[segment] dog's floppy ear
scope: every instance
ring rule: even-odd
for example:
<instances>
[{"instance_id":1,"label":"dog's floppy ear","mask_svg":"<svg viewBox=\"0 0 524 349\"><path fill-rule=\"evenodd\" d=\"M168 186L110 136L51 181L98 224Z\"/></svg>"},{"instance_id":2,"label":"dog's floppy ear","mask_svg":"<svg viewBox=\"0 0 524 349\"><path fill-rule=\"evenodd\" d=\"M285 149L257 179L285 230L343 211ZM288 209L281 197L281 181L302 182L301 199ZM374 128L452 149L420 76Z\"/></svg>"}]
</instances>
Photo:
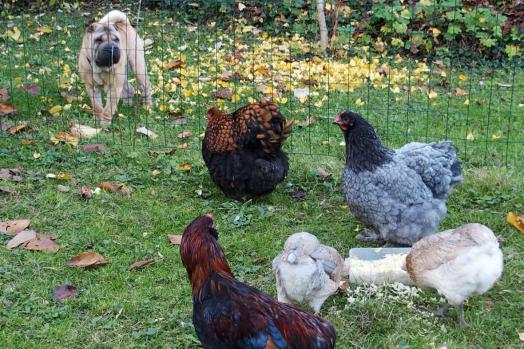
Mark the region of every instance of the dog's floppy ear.
<instances>
[{"instance_id":1,"label":"dog's floppy ear","mask_svg":"<svg viewBox=\"0 0 524 349\"><path fill-rule=\"evenodd\" d=\"M95 31L97 24L93 19L92 19L85 21L86 28L86 32L91 33Z\"/></svg>"},{"instance_id":2,"label":"dog's floppy ear","mask_svg":"<svg viewBox=\"0 0 524 349\"><path fill-rule=\"evenodd\" d=\"M117 31L121 32L125 32L126 30L127 25L126 21L118 21L114 23L113 24L113 25Z\"/></svg>"}]
</instances>

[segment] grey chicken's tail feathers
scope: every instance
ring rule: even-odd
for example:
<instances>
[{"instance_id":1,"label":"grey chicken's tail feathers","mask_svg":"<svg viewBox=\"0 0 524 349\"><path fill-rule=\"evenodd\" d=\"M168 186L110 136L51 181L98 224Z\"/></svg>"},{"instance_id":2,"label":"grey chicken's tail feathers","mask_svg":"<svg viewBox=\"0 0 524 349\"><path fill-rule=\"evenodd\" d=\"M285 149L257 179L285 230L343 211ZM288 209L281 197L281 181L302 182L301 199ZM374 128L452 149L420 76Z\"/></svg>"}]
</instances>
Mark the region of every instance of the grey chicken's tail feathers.
<instances>
[{"instance_id":1,"label":"grey chicken's tail feathers","mask_svg":"<svg viewBox=\"0 0 524 349\"><path fill-rule=\"evenodd\" d=\"M448 155L449 158L453 160L450 168L451 174L451 178L450 185L454 185L462 182L462 163L457 157L458 150L452 143L451 141L442 141L440 142L436 142L430 143L433 148L443 153Z\"/></svg>"}]
</instances>

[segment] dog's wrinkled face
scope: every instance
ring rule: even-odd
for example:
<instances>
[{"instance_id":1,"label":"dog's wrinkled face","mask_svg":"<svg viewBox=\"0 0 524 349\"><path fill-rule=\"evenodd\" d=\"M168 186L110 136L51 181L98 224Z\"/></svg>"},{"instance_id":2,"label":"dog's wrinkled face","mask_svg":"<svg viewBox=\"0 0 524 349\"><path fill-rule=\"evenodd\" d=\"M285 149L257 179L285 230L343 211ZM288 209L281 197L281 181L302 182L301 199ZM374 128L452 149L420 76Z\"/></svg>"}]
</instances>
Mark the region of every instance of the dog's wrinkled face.
<instances>
[{"instance_id":1,"label":"dog's wrinkled face","mask_svg":"<svg viewBox=\"0 0 524 349\"><path fill-rule=\"evenodd\" d=\"M102 68L108 68L120 61L121 51L121 35L117 29L117 25L111 24L107 25L99 23L93 23L88 28L88 34L90 38L92 46L92 56L96 65Z\"/></svg>"}]
</instances>

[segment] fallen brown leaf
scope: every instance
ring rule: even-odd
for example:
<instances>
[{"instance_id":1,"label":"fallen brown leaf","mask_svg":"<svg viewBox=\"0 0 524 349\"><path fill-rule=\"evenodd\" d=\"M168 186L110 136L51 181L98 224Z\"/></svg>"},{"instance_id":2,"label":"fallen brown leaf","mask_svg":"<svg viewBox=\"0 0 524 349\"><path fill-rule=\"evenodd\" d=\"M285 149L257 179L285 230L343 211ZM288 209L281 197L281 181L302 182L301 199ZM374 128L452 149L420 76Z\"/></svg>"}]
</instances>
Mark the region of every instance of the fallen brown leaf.
<instances>
[{"instance_id":1,"label":"fallen brown leaf","mask_svg":"<svg viewBox=\"0 0 524 349\"><path fill-rule=\"evenodd\" d=\"M155 260L153 259L150 259L146 260L140 260L133 263L128 267L128 270L140 269L144 267L155 263Z\"/></svg>"},{"instance_id":2,"label":"fallen brown leaf","mask_svg":"<svg viewBox=\"0 0 524 349\"><path fill-rule=\"evenodd\" d=\"M76 194L85 199L90 199L93 195L93 193L91 189L90 190L87 186L83 186L76 192L78 193Z\"/></svg>"},{"instance_id":3,"label":"fallen brown leaf","mask_svg":"<svg viewBox=\"0 0 524 349\"><path fill-rule=\"evenodd\" d=\"M178 138L187 138L191 136L193 132L186 130L182 132L177 135Z\"/></svg>"},{"instance_id":4,"label":"fallen brown leaf","mask_svg":"<svg viewBox=\"0 0 524 349\"><path fill-rule=\"evenodd\" d=\"M74 101L79 99L79 98L75 92L76 91L70 91L72 92L68 93L62 90L61 95L68 103L72 103Z\"/></svg>"},{"instance_id":5,"label":"fallen brown leaf","mask_svg":"<svg viewBox=\"0 0 524 349\"><path fill-rule=\"evenodd\" d=\"M507 214L506 220L521 232L524 233L524 217L517 215L511 212Z\"/></svg>"},{"instance_id":6,"label":"fallen brown leaf","mask_svg":"<svg viewBox=\"0 0 524 349\"><path fill-rule=\"evenodd\" d=\"M0 222L0 232L10 235L14 236L21 232L29 227L31 220L29 219L23 219L21 220L14 220L2 222Z\"/></svg>"},{"instance_id":7,"label":"fallen brown leaf","mask_svg":"<svg viewBox=\"0 0 524 349\"><path fill-rule=\"evenodd\" d=\"M14 236L7 244L6 247L8 249L12 249L18 246L36 238L36 232L32 230L24 230Z\"/></svg>"},{"instance_id":8,"label":"fallen brown leaf","mask_svg":"<svg viewBox=\"0 0 524 349\"><path fill-rule=\"evenodd\" d=\"M462 89L457 87L455 91L456 96L464 96L468 95L468 92Z\"/></svg>"},{"instance_id":9,"label":"fallen brown leaf","mask_svg":"<svg viewBox=\"0 0 524 349\"><path fill-rule=\"evenodd\" d=\"M68 133L69 132L62 131L49 138L55 144L63 143L70 144L74 146L78 146L79 138L75 137L75 136Z\"/></svg>"},{"instance_id":10,"label":"fallen brown leaf","mask_svg":"<svg viewBox=\"0 0 524 349\"><path fill-rule=\"evenodd\" d=\"M116 192L116 188L112 183L105 181L99 184L101 189L103 189L110 192L114 193Z\"/></svg>"},{"instance_id":11,"label":"fallen brown leaf","mask_svg":"<svg viewBox=\"0 0 524 349\"><path fill-rule=\"evenodd\" d=\"M186 118L182 117L184 118L179 118L172 121L171 124L175 126L180 125L186 125L188 122L187 118Z\"/></svg>"},{"instance_id":12,"label":"fallen brown leaf","mask_svg":"<svg viewBox=\"0 0 524 349\"><path fill-rule=\"evenodd\" d=\"M4 102L8 101L10 97L8 92L7 88L0 88L0 99L3 103Z\"/></svg>"},{"instance_id":13,"label":"fallen brown leaf","mask_svg":"<svg viewBox=\"0 0 524 349\"><path fill-rule=\"evenodd\" d=\"M218 98L225 99L231 99L232 97L232 91L229 89L221 89L223 90L218 90L213 92L213 95Z\"/></svg>"},{"instance_id":14,"label":"fallen brown leaf","mask_svg":"<svg viewBox=\"0 0 524 349\"><path fill-rule=\"evenodd\" d=\"M57 185L57 190L64 193L69 191L70 189L70 187L69 186L61 185Z\"/></svg>"},{"instance_id":15,"label":"fallen brown leaf","mask_svg":"<svg viewBox=\"0 0 524 349\"><path fill-rule=\"evenodd\" d=\"M35 96L39 94L40 92L40 88L39 86L31 85L27 85L27 84L20 87L20 90L29 94L32 96Z\"/></svg>"},{"instance_id":16,"label":"fallen brown leaf","mask_svg":"<svg viewBox=\"0 0 524 349\"><path fill-rule=\"evenodd\" d=\"M15 126L13 126L8 129L7 128L7 132L13 135L27 128L28 128L28 124L23 122L21 123L20 123Z\"/></svg>"},{"instance_id":17,"label":"fallen brown leaf","mask_svg":"<svg viewBox=\"0 0 524 349\"><path fill-rule=\"evenodd\" d=\"M176 245L181 245L182 235L168 235L169 241L170 239L171 244Z\"/></svg>"},{"instance_id":18,"label":"fallen brown leaf","mask_svg":"<svg viewBox=\"0 0 524 349\"><path fill-rule=\"evenodd\" d=\"M70 267L90 268L95 267L99 265L104 265L108 263L108 261L104 259L104 257L99 254L95 252L83 252L73 258L66 264Z\"/></svg>"},{"instance_id":19,"label":"fallen brown leaf","mask_svg":"<svg viewBox=\"0 0 524 349\"><path fill-rule=\"evenodd\" d=\"M94 152L100 152L102 153L106 151L106 149L104 145L102 144L87 144L83 146L83 150L86 154Z\"/></svg>"},{"instance_id":20,"label":"fallen brown leaf","mask_svg":"<svg viewBox=\"0 0 524 349\"><path fill-rule=\"evenodd\" d=\"M78 293L78 288L73 285L69 284L65 284L55 288L53 292L53 296L56 301L61 303L63 300L72 298L76 297Z\"/></svg>"},{"instance_id":21,"label":"fallen brown leaf","mask_svg":"<svg viewBox=\"0 0 524 349\"><path fill-rule=\"evenodd\" d=\"M18 182L22 181L24 179L20 176L21 170L20 168L13 168L11 169L0 169L0 180L12 180Z\"/></svg>"},{"instance_id":22,"label":"fallen brown leaf","mask_svg":"<svg viewBox=\"0 0 524 349\"><path fill-rule=\"evenodd\" d=\"M11 194L15 194L16 192L12 189L6 186L0 186L0 193Z\"/></svg>"},{"instance_id":23,"label":"fallen brown leaf","mask_svg":"<svg viewBox=\"0 0 524 349\"><path fill-rule=\"evenodd\" d=\"M14 113L16 112L15 106L9 103L0 103L0 116L2 116Z\"/></svg>"},{"instance_id":24,"label":"fallen brown leaf","mask_svg":"<svg viewBox=\"0 0 524 349\"><path fill-rule=\"evenodd\" d=\"M179 60L170 61L164 65L164 70L170 70L179 68L184 66L185 64L185 62L179 59Z\"/></svg>"},{"instance_id":25,"label":"fallen brown leaf","mask_svg":"<svg viewBox=\"0 0 524 349\"><path fill-rule=\"evenodd\" d=\"M13 125L9 121L5 121L1 120L0 123L0 130L5 131L6 131L12 127Z\"/></svg>"},{"instance_id":26,"label":"fallen brown leaf","mask_svg":"<svg viewBox=\"0 0 524 349\"><path fill-rule=\"evenodd\" d=\"M36 238L29 241L24 245L24 249L38 251L53 252L57 252L60 248L61 247L57 244L51 239L42 235L37 236Z\"/></svg>"},{"instance_id":27,"label":"fallen brown leaf","mask_svg":"<svg viewBox=\"0 0 524 349\"><path fill-rule=\"evenodd\" d=\"M326 180L332 177L332 173L327 172L324 168L320 167L318 169L317 167L317 172L320 177L324 180Z\"/></svg>"}]
</instances>

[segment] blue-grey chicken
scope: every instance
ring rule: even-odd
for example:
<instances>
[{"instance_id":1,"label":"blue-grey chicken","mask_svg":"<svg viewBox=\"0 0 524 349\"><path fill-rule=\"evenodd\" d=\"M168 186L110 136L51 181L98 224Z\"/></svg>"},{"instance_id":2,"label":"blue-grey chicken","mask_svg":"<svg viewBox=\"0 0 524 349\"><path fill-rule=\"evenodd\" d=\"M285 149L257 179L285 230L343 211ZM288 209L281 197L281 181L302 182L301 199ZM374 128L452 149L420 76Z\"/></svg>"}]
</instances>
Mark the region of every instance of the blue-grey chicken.
<instances>
[{"instance_id":1,"label":"blue-grey chicken","mask_svg":"<svg viewBox=\"0 0 524 349\"><path fill-rule=\"evenodd\" d=\"M346 164L342 178L342 189L349 207L353 213L367 228L364 234L357 236L361 241L380 240L392 245L411 245L423 237L437 232L438 227L447 212L446 202L453 185L462 182L461 163L456 157L457 149L448 141L426 143L412 142L399 149L389 149L382 144L373 127L361 116L350 111L339 113L334 122L339 125L344 134L346 145Z\"/></svg>"}]
</instances>

